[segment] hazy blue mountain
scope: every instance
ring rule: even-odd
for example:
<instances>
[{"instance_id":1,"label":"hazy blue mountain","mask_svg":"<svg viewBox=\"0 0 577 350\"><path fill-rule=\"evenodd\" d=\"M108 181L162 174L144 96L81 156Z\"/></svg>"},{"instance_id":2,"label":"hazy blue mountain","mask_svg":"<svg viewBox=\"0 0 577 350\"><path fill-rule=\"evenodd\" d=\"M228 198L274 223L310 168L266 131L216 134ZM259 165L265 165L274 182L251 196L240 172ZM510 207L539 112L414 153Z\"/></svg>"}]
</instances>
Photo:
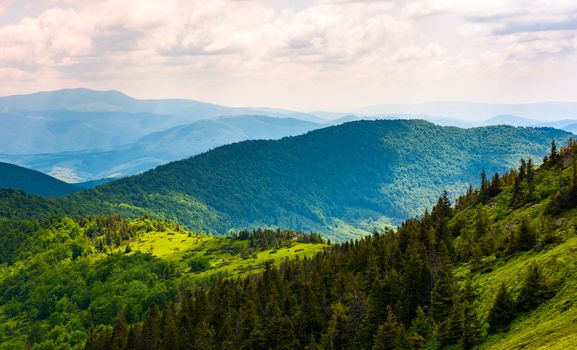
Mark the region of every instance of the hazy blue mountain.
<instances>
[{"instance_id":1,"label":"hazy blue mountain","mask_svg":"<svg viewBox=\"0 0 577 350\"><path fill-rule=\"evenodd\" d=\"M323 126L318 124L291 118L276 118L264 116L244 115L246 116L224 117L177 126L166 130L149 134L130 144L119 146L112 150L65 152L50 154L18 155L0 155L0 160L17 164L41 171L61 179L73 182L112 177L122 177L139 173L165 163L186 158L226 144L252 139L276 139L286 136L298 135Z\"/></svg>"},{"instance_id":2,"label":"hazy blue mountain","mask_svg":"<svg viewBox=\"0 0 577 350\"><path fill-rule=\"evenodd\" d=\"M529 126L533 126L539 123L537 120L522 117L513 115L500 115L487 119L480 124L487 125L501 125L520 126L525 127ZM541 123L541 126L545 127L546 126L552 126L548 123Z\"/></svg>"},{"instance_id":3,"label":"hazy blue mountain","mask_svg":"<svg viewBox=\"0 0 577 350\"><path fill-rule=\"evenodd\" d=\"M16 189L24 191L28 193L44 196L59 196L68 194L81 190L78 187L61 181L40 172L28 169L11 164L0 162L0 188Z\"/></svg>"},{"instance_id":4,"label":"hazy blue mountain","mask_svg":"<svg viewBox=\"0 0 577 350\"><path fill-rule=\"evenodd\" d=\"M64 110L38 111L13 110L5 112L0 112L0 153L9 154L23 154L46 153L92 149L108 149L132 142L149 133L168 128L178 122L176 117L146 113L108 112L77 112Z\"/></svg>"},{"instance_id":5,"label":"hazy blue mountain","mask_svg":"<svg viewBox=\"0 0 577 350\"><path fill-rule=\"evenodd\" d=\"M231 107L185 99L154 99L146 100L136 99L116 91L99 91L80 88L78 89L68 89L46 92L41 92L25 95L19 95L0 97L0 110L31 110L35 111L58 110L65 110L81 112L100 112L104 111L113 112L147 113L176 116L182 118L181 123L229 115L250 114L262 114L271 116L290 117L307 120L318 121L319 118L309 114L279 109L267 108L245 108Z\"/></svg>"}]
</instances>

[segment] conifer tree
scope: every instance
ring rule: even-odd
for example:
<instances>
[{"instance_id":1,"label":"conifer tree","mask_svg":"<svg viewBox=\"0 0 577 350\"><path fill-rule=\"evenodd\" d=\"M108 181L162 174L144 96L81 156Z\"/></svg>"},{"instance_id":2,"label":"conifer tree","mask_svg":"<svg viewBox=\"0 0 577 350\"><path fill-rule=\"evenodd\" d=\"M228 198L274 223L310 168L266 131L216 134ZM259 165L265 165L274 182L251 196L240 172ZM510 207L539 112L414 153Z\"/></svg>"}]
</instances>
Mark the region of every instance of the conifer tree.
<instances>
[{"instance_id":1,"label":"conifer tree","mask_svg":"<svg viewBox=\"0 0 577 350\"><path fill-rule=\"evenodd\" d=\"M411 321L411 327L409 333L409 339L414 349L424 349L429 348L427 344L431 341L433 333L433 328L434 326L431 317L425 313L425 311L419 306L417 309L415 318Z\"/></svg>"},{"instance_id":2,"label":"conifer tree","mask_svg":"<svg viewBox=\"0 0 577 350\"><path fill-rule=\"evenodd\" d=\"M507 331L511 322L515 316L515 304L513 299L507 289L505 284L501 283L497 291L493 305L490 310L488 315L489 331L491 333Z\"/></svg>"},{"instance_id":3,"label":"conifer tree","mask_svg":"<svg viewBox=\"0 0 577 350\"><path fill-rule=\"evenodd\" d=\"M461 347L464 349L470 349L476 344L481 335L482 328L473 301L473 288L470 280L467 281L463 295L463 318L462 335L460 341Z\"/></svg>"},{"instance_id":4,"label":"conifer tree","mask_svg":"<svg viewBox=\"0 0 577 350\"><path fill-rule=\"evenodd\" d=\"M524 282L519 294L517 302L518 310L522 312L531 310L544 301L552 297L553 295L553 289L550 283L547 281L540 268L536 263L533 262L529 264L525 277Z\"/></svg>"},{"instance_id":5,"label":"conifer tree","mask_svg":"<svg viewBox=\"0 0 577 350\"><path fill-rule=\"evenodd\" d=\"M295 334L294 329L293 323L289 317L285 315L281 319L279 325L279 330L276 341L277 345L274 349L280 349L289 350L301 348L300 342Z\"/></svg>"},{"instance_id":6,"label":"conifer tree","mask_svg":"<svg viewBox=\"0 0 577 350\"><path fill-rule=\"evenodd\" d=\"M522 220L515 235L514 244L512 248L513 252L519 250L523 251L532 249L536 243L536 235L534 230L529 220L525 216Z\"/></svg>"},{"instance_id":7,"label":"conifer tree","mask_svg":"<svg viewBox=\"0 0 577 350\"><path fill-rule=\"evenodd\" d=\"M351 338L348 329L348 318L346 306L339 302L337 302L331 306L331 318L327 326L326 332L322 335L321 342L322 346L326 349L346 349L350 347Z\"/></svg>"},{"instance_id":8,"label":"conifer tree","mask_svg":"<svg viewBox=\"0 0 577 350\"><path fill-rule=\"evenodd\" d=\"M495 173L492 178L491 181L489 189L489 196L492 198L498 195L501 191L500 182L500 178L498 173Z\"/></svg>"},{"instance_id":9,"label":"conifer tree","mask_svg":"<svg viewBox=\"0 0 577 350\"><path fill-rule=\"evenodd\" d=\"M433 319L438 322L444 321L448 316L454 301L456 292L456 286L453 274L453 266L447 249L442 242L438 259L434 281L434 285L431 294L431 304Z\"/></svg>"},{"instance_id":10,"label":"conifer tree","mask_svg":"<svg viewBox=\"0 0 577 350\"><path fill-rule=\"evenodd\" d=\"M455 344L461 339L463 331L463 310L461 302L458 297L455 297L449 313L447 317L444 321L440 323L438 332L438 336L441 343L446 345L451 344Z\"/></svg>"},{"instance_id":11,"label":"conifer tree","mask_svg":"<svg viewBox=\"0 0 577 350\"><path fill-rule=\"evenodd\" d=\"M387 304L387 320L379 326L374 338L372 350L402 350L408 348L408 340L406 336L404 326L402 323L398 322L394 315L391 307Z\"/></svg>"},{"instance_id":12,"label":"conifer tree","mask_svg":"<svg viewBox=\"0 0 577 350\"><path fill-rule=\"evenodd\" d=\"M211 350L215 349L215 333L214 328L204 321L200 321L195 327L193 331L193 341L191 349L198 350Z\"/></svg>"},{"instance_id":13,"label":"conifer tree","mask_svg":"<svg viewBox=\"0 0 577 350\"><path fill-rule=\"evenodd\" d=\"M153 303L149 306L148 314L144 322L142 334L144 348L152 350L161 349L161 335L160 312L157 305Z\"/></svg>"},{"instance_id":14,"label":"conifer tree","mask_svg":"<svg viewBox=\"0 0 577 350\"><path fill-rule=\"evenodd\" d=\"M168 350L177 349L178 347L178 330L175 319L175 310L173 305L171 305L162 313L162 337L164 349Z\"/></svg>"},{"instance_id":15,"label":"conifer tree","mask_svg":"<svg viewBox=\"0 0 577 350\"><path fill-rule=\"evenodd\" d=\"M124 316L124 312L120 312L118 317L113 328L111 344L111 350L124 350L126 347L128 339L128 325L126 320Z\"/></svg>"},{"instance_id":16,"label":"conifer tree","mask_svg":"<svg viewBox=\"0 0 577 350\"><path fill-rule=\"evenodd\" d=\"M528 188L528 195L529 199L531 199L533 195L535 188L535 184L534 180L535 172L533 163L531 158L529 158L527 162L527 171L526 169L527 175L526 173Z\"/></svg>"}]
</instances>

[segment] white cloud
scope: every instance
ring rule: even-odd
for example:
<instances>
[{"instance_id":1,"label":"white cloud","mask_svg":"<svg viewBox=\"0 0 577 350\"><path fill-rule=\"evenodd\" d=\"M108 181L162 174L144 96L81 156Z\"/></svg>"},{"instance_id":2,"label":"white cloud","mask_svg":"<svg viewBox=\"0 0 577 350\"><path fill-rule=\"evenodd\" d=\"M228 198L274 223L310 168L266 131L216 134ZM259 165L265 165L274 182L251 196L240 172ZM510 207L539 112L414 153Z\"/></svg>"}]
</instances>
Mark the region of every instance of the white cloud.
<instances>
[{"instance_id":1,"label":"white cloud","mask_svg":"<svg viewBox=\"0 0 577 350\"><path fill-rule=\"evenodd\" d=\"M577 71L566 57L576 50L577 3L567 0L548 2L533 0L490 0L479 2L448 0L390 1L364 0L304 0L293 2L255 0L239 1L230 0L192 1L181 0L147 1L133 0L73 1L44 0L29 3L31 11L0 26L0 75L5 83L0 88L0 94L37 90L38 85L56 88L73 85L122 90L141 96L180 96L243 105L277 105L296 108L334 108L382 102L391 98L407 101L434 99L476 99L484 96L465 96L459 79L491 89L493 82L500 90L504 79L511 79L505 86L513 86L520 75L544 75L543 62L558 61L558 66ZM515 99L516 89L498 94L504 98ZM425 90L432 81L447 88ZM2 3L5 15L14 16L8 3ZM36 76L37 84L27 81L31 74ZM544 99L551 99L551 91L544 90Z\"/></svg>"}]
</instances>

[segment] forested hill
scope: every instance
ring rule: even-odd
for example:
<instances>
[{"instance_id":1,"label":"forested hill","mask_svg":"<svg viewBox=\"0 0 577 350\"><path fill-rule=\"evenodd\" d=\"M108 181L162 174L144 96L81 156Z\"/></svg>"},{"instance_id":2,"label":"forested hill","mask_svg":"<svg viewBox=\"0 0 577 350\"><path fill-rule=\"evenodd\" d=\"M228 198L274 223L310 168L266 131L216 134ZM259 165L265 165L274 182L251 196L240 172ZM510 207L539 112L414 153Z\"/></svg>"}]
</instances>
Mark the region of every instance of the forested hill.
<instances>
[{"instance_id":1,"label":"forested hill","mask_svg":"<svg viewBox=\"0 0 577 350\"><path fill-rule=\"evenodd\" d=\"M107 348L122 349L371 349L375 350L450 349L576 349L577 292L575 274L577 267L577 236L577 143L572 142L559 152L554 145L541 168L524 159L518 168L488 179L485 175L479 190L470 190L452 205L446 194L441 196L434 207L421 218L406 221L397 230L374 234L359 240L332 246L314 258L287 262L277 268L270 266L261 274L238 280L222 280L205 287L186 291L173 304L161 309L153 303L142 321L128 323L122 312L113 326L100 326L93 329L86 345L86 350Z\"/></svg>"},{"instance_id":2,"label":"forested hill","mask_svg":"<svg viewBox=\"0 0 577 350\"><path fill-rule=\"evenodd\" d=\"M57 196L64 195L79 191L80 188L64 182L42 173L11 164L0 162L0 188L18 189L29 193L44 196Z\"/></svg>"},{"instance_id":3,"label":"forested hill","mask_svg":"<svg viewBox=\"0 0 577 350\"><path fill-rule=\"evenodd\" d=\"M369 231L390 224L397 224L431 206L444 188L452 194L464 192L469 184L478 184L478 175L483 169L490 173L506 171L522 157L540 160L547 150L552 139L565 143L569 133L549 128L521 128L502 126L467 129L443 127L419 120L380 120L352 122L274 141L248 141L221 147L186 160L171 163L140 175L123 179L76 196L94 203L126 203L124 207L141 208L177 220L190 228L222 233L231 228L274 226L317 231L344 238L357 227Z\"/></svg>"}]
</instances>

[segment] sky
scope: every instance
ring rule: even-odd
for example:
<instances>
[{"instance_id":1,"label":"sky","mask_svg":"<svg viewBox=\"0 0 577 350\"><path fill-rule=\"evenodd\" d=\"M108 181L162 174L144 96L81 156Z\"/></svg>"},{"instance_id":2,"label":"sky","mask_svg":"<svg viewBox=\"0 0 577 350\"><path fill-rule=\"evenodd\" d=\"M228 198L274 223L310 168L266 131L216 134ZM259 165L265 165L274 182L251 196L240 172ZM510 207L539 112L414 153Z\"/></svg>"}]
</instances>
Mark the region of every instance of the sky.
<instances>
[{"instance_id":1,"label":"sky","mask_svg":"<svg viewBox=\"0 0 577 350\"><path fill-rule=\"evenodd\" d=\"M577 101L577 0L491 0L475 1L453 0L307 0L286 1L234 0L0 0L0 96L76 87L121 91L138 98L187 98L233 106L267 106L309 111L321 110L342 111L383 103L416 103L430 101L520 102Z\"/></svg>"}]
</instances>

